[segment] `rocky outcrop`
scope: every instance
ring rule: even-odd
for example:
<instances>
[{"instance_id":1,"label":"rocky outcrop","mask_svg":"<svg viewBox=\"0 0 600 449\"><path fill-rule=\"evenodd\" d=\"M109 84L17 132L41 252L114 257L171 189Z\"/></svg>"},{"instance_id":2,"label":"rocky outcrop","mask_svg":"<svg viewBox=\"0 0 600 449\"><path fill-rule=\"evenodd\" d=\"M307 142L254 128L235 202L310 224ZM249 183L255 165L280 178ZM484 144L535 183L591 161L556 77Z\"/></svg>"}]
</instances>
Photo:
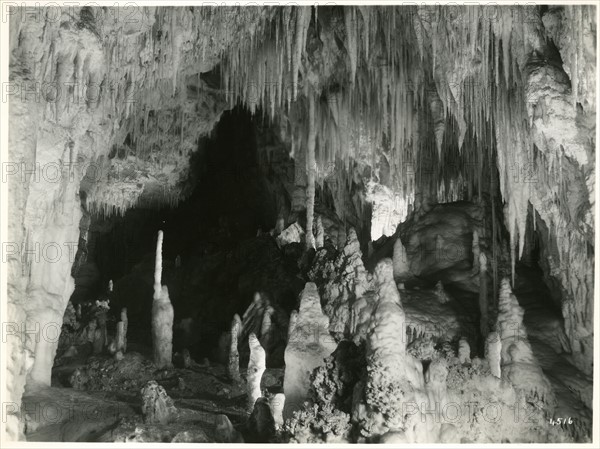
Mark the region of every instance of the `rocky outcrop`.
<instances>
[{"instance_id":1,"label":"rocky outcrop","mask_svg":"<svg viewBox=\"0 0 600 449\"><path fill-rule=\"evenodd\" d=\"M304 229L297 223L293 223L284 230L277 236L276 240L279 247L283 247L291 243L300 243L304 241L305 235Z\"/></svg>"},{"instance_id":2,"label":"rocky outcrop","mask_svg":"<svg viewBox=\"0 0 600 449\"><path fill-rule=\"evenodd\" d=\"M309 275L310 279L317 284L324 304L323 309L329 318L330 332L342 336L347 336L354 332L352 316L354 304L358 302L370 287L370 281L362 260L362 254L357 236L354 229L350 229L344 248L332 259L334 252L325 248L318 251Z\"/></svg>"},{"instance_id":3,"label":"rocky outcrop","mask_svg":"<svg viewBox=\"0 0 600 449\"><path fill-rule=\"evenodd\" d=\"M173 401L167 394L163 387L158 385L156 381L151 381L141 390L142 398L142 413L144 417L144 422L148 424L166 424L176 418L177 414L177 410L174 405Z\"/></svg>"},{"instance_id":4,"label":"rocky outcrop","mask_svg":"<svg viewBox=\"0 0 600 449\"><path fill-rule=\"evenodd\" d=\"M407 260L403 262L402 269L399 261L403 259L402 242L395 244L395 273L399 281L407 280L404 276L400 275L399 271L406 272L433 282L442 281L443 285L457 284L467 290L479 292L478 286L479 282L478 273L471 273L472 257L473 231L478 229L481 236L484 223L484 209L477 204L456 202L436 205L427 212L420 215L416 214L410 216L409 220L401 225L400 234L405 248ZM479 247L483 246L483 241L479 237Z\"/></svg>"}]
</instances>

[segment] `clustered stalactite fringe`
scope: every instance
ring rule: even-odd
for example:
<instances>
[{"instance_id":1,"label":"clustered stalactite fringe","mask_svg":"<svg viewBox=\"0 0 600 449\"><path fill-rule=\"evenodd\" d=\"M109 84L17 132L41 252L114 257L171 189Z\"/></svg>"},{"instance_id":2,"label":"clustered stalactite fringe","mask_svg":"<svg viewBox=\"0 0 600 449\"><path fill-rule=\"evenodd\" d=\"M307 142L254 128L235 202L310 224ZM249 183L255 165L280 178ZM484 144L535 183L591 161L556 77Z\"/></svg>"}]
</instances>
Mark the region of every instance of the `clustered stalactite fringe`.
<instances>
[{"instance_id":1,"label":"clustered stalactite fringe","mask_svg":"<svg viewBox=\"0 0 600 449\"><path fill-rule=\"evenodd\" d=\"M292 155L306 161L308 176L312 176L313 132L316 182L322 184L330 178L334 186L348 186L355 161L367 160L376 167L378 158L389 166L390 182L395 193L411 205L416 190L433 201L480 200L487 191L494 201L497 186L504 202L503 218L509 233L509 250L513 284L516 260L524 254L528 204L548 222L552 241L568 239L570 247L584 249L587 237L581 232L565 233L564 217L569 217L561 145L552 145L533 135L531 89L528 70L532 57L547 54L547 38L544 34L543 13L538 6L471 6L452 8L435 6L367 8L343 5L339 17L345 29L336 36L343 43L341 64L345 68L323 76L322 68L312 55L327 29L316 9L290 8L266 15L250 40L224 51L222 73L231 104L242 102L253 111L261 110L276 122L282 117L281 125L292 142ZM570 7L564 10L570 42L563 44L576 49L565 55L573 93L565 92L575 108L582 91L580 75L591 57L581 54L588 34L595 29L589 8ZM584 316L583 323L569 317L569 327L589 326L589 294L586 282L572 281L567 274L562 279ZM501 253L496 206L492 204L492 258L497 261ZM527 182L528 172L542 176L538 182L552 187L552 194L542 199L544 189ZM498 267L493 263L490 269L494 298L498 292ZM308 179L307 214L312 220L312 179ZM299 82L306 98L295 101ZM375 150L366 155L363 148L381 148L381 156ZM549 169L559 182L554 183L545 174ZM565 250L560 249L561 260L553 263L562 267ZM317 125L309 117L314 104ZM333 186L333 195L339 195L342 190ZM321 168L335 166L334 172ZM592 93L596 86L585 86ZM377 180L377 168L371 174ZM309 232L307 244L313 243Z\"/></svg>"},{"instance_id":2,"label":"clustered stalactite fringe","mask_svg":"<svg viewBox=\"0 0 600 449\"><path fill-rule=\"evenodd\" d=\"M308 107L310 118L313 105L316 109L316 130L312 118L294 124L293 140L296 148L306 148L308 175L312 173L313 138L316 139L316 167L323 167L340 162L349 168L350 159L359 159L357 152L362 140L382 148L389 147L390 170L400 197L413 195L415 179L405 175L407 167L419 166L417 157L431 142L436 151L442 181L434 192L439 202L480 197L486 176L484 158L493 159L496 146L500 173L500 189L507 202L505 214L510 234L513 260L522 253L525 235L525 213L531 193L509 181L515 164L520 167L527 163L522 156L532 153L527 116L524 71L527 52L523 49L535 49L541 39L530 22L536 15L535 7L496 7L492 21L490 9L478 6L459 8L421 7L399 7L363 8L344 6L345 42L348 64L348 80L336 80L341 87L330 88L326 80L314 81L306 49L310 33L309 26L318 27L308 8L284 8L280 14L268 15L254 37L240 46L226 50L223 75L230 102L243 102L253 111L260 107L275 120L282 113L294 114L288 109ZM454 165L442 156L442 142L447 141L450 134L456 134L458 150L469 165L451 178L444 175L445 166ZM298 92L298 83L303 83L307 101L291 103ZM319 183L327 174L315 169ZM433 123L433 140L425 138ZM416 111L427 110L425 118ZM482 148L490 153L478 156ZM291 84L291 94L283 92Z\"/></svg>"}]
</instances>

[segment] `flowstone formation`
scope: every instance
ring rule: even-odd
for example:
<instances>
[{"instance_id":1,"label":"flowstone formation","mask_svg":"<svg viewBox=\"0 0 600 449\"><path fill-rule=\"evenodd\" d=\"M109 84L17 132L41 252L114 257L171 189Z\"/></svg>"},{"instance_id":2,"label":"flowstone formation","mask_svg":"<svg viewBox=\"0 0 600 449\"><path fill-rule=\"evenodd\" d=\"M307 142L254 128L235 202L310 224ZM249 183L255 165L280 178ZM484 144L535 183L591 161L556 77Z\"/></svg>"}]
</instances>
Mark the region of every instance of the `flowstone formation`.
<instances>
[{"instance_id":1,"label":"flowstone formation","mask_svg":"<svg viewBox=\"0 0 600 449\"><path fill-rule=\"evenodd\" d=\"M316 285L309 281L300 295L300 305L295 323L290 330L289 340L285 352L285 375L283 385L285 400L283 415L286 420L292 417L293 412L301 409L304 402L309 397L310 375L315 368L324 364L324 359L330 355L336 348L336 344L329 332L329 318L322 312L320 298Z\"/></svg>"}]
</instances>

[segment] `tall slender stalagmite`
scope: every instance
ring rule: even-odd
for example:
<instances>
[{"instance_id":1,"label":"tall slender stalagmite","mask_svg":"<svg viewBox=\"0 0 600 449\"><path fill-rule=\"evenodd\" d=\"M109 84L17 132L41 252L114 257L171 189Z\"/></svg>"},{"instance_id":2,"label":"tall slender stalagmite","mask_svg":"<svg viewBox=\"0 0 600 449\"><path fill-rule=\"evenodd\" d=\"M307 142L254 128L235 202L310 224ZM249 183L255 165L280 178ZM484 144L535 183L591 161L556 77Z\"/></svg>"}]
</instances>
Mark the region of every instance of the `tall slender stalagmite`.
<instances>
[{"instance_id":1,"label":"tall slender stalagmite","mask_svg":"<svg viewBox=\"0 0 600 449\"><path fill-rule=\"evenodd\" d=\"M154 363L159 368L167 368L172 366L172 332L174 315L174 311L170 301L167 286L162 286L161 282L162 272L162 254L163 232L159 230L157 241L154 278L154 295L152 309L152 327L153 345Z\"/></svg>"},{"instance_id":2,"label":"tall slender stalagmite","mask_svg":"<svg viewBox=\"0 0 600 449\"><path fill-rule=\"evenodd\" d=\"M307 168L307 177L308 181L307 190L307 207L306 245L308 249L315 248L315 239L313 229L314 214L316 165L315 158L316 135L315 118L315 99L313 94L308 94L309 108L309 126L308 131L307 154L306 164Z\"/></svg>"},{"instance_id":3,"label":"tall slender stalagmite","mask_svg":"<svg viewBox=\"0 0 600 449\"><path fill-rule=\"evenodd\" d=\"M127 342L127 330L128 326L127 309L122 307L121 314L121 320L117 324L116 334L115 341L115 345L114 349L117 353L120 352L120 356L116 356L118 357L122 356L126 352Z\"/></svg>"},{"instance_id":4,"label":"tall slender stalagmite","mask_svg":"<svg viewBox=\"0 0 600 449\"><path fill-rule=\"evenodd\" d=\"M247 409L249 413L252 412L255 403L258 398L262 396L261 387L261 382L262 376L266 368L266 353L260 344L258 339L254 333L252 333L249 338L250 356L247 372L247 390L248 400Z\"/></svg>"},{"instance_id":5,"label":"tall slender stalagmite","mask_svg":"<svg viewBox=\"0 0 600 449\"><path fill-rule=\"evenodd\" d=\"M239 364L238 339L240 335L242 326L242 322L238 314L235 314L231 326L231 334L229 355L228 362L228 375L231 380L238 381L241 379L240 375Z\"/></svg>"},{"instance_id":6,"label":"tall slender stalagmite","mask_svg":"<svg viewBox=\"0 0 600 449\"><path fill-rule=\"evenodd\" d=\"M325 235L321 215L317 215L316 222L316 230L317 228L315 239L315 244L317 249L322 248L324 245L324 241Z\"/></svg>"},{"instance_id":7,"label":"tall slender stalagmite","mask_svg":"<svg viewBox=\"0 0 600 449\"><path fill-rule=\"evenodd\" d=\"M482 251L479 255L480 273L479 305L480 307L480 330L483 338L486 338L489 331L488 320L488 310L487 265L487 256Z\"/></svg>"}]
</instances>

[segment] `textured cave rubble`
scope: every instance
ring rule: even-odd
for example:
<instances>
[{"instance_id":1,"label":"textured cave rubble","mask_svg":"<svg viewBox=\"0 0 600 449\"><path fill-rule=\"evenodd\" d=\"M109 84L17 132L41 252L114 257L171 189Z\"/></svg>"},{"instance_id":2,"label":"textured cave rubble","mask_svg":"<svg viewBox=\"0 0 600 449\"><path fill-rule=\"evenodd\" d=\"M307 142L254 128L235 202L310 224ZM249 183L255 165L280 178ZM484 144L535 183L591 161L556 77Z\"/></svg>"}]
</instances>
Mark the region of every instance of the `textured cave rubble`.
<instances>
[{"instance_id":1,"label":"textured cave rubble","mask_svg":"<svg viewBox=\"0 0 600 449\"><path fill-rule=\"evenodd\" d=\"M35 441L247 443L575 443L592 441L596 103L596 9L591 6L496 6L493 21L483 6L364 6L192 7L142 6L135 23L117 19L116 7L48 9L34 21L19 7L10 7L10 82L19 89L9 95L8 197L7 308L6 376L5 439ZM40 412L51 406L58 412L52 416Z\"/></svg>"}]
</instances>

